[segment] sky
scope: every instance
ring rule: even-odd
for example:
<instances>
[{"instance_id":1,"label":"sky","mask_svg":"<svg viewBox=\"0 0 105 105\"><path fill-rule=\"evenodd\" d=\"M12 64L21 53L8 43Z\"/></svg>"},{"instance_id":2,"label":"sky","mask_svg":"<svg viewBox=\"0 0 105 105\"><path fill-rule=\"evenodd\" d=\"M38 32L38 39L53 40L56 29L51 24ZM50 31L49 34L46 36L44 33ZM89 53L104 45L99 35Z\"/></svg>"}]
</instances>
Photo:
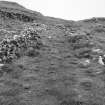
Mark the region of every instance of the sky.
<instances>
[{"instance_id":1,"label":"sky","mask_svg":"<svg viewBox=\"0 0 105 105\"><path fill-rule=\"evenodd\" d=\"M39 12L41 12L43 15L48 16L60 18L68 20L79 20L86 19L94 17L105 17L105 0L7 0L10 1L16 2L24 6L29 9Z\"/></svg>"}]
</instances>

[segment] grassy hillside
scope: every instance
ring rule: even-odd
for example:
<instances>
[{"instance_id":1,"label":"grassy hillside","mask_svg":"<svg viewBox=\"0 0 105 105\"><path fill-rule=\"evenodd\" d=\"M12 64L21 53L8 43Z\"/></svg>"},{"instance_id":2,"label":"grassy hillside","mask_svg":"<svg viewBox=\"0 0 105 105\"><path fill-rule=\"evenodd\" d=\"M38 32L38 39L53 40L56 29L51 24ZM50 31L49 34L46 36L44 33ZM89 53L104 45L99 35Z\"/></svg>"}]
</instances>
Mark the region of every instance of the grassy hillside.
<instances>
[{"instance_id":1,"label":"grassy hillside","mask_svg":"<svg viewBox=\"0 0 105 105\"><path fill-rule=\"evenodd\" d=\"M40 13L29 10L18 4L13 2L0 1L0 105L105 105L105 65L99 62L99 57L105 55L105 18L95 18L78 21L77 22L49 17L45 17Z\"/></svg>"}]
</instances>

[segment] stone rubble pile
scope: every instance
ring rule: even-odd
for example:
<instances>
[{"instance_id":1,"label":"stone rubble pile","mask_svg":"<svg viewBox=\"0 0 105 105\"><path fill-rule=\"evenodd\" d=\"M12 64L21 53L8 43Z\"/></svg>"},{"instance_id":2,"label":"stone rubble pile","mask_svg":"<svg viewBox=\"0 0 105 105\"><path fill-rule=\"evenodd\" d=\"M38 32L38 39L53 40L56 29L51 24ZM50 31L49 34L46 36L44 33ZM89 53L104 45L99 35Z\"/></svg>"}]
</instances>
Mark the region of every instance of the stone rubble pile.
<instances>
[{"instance_id":1,"label":"stone rubble pile","mask_svg":"<svg viewBox=\"0 0 105 105\"><path fill-rule=\"evenodd\" d=\"M25 52L28 48L32 47L30 48L34 48L39 49L42 44L41 41L41 37L39 36L38 31L31 27L32 28L27 27L29 28L25 28L24 31L22 31L20 35L15 35L11 38L7 37L2 40L0 44L0 61L1 63L5 63L9 62L8 63L12 61L14 59L16 59L20 57L21 56L21 52L22 54L24 50Z\"/></svg>"}]
</instances>

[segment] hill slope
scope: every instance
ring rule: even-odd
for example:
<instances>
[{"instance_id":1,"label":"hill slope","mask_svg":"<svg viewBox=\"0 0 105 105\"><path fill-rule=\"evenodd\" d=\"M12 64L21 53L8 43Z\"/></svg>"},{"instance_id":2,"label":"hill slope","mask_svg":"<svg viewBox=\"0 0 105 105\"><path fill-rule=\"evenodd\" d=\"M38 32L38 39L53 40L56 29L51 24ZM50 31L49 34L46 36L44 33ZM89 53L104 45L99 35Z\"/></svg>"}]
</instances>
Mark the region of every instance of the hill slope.
<instances>
[{"instance_id":1,"label":"hill slope","mask_svg":"<svg viewBox=\"0 0 105 105\"><path fill-rule=\"evenodd\" d=\"M18 4L13 2L4 1L0 1L0 105L104 105L105 103L105 64L104 66L105 60L104 56L105 52L105 18L94 18L76 22L67 20L52 18L54 17L46 17L40 13L29 10Z\"/></svg>"}]
</instances>

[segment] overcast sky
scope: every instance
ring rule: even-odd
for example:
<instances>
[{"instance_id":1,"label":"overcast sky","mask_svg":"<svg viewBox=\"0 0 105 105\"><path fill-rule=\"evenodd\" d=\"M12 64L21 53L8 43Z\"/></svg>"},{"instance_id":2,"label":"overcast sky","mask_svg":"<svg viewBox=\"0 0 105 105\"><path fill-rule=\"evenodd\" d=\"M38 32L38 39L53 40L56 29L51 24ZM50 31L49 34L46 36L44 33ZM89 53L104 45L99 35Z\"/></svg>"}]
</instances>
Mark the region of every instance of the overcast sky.
<instances>
[{"instance_id":1,"label":"overcast sky","mask_svg":"<svg viewBox=\"0 0 105 105\"><path fill-rule=\"evenodd\" d=\"M17 2L22 5L29 9L34 10L40 12L45 15L48 16L56 17L65 19L70 20L78 20L94 17L105 17L105 0L9 0L7 1L12 1Z\"/></svg>"}]
</instances>

